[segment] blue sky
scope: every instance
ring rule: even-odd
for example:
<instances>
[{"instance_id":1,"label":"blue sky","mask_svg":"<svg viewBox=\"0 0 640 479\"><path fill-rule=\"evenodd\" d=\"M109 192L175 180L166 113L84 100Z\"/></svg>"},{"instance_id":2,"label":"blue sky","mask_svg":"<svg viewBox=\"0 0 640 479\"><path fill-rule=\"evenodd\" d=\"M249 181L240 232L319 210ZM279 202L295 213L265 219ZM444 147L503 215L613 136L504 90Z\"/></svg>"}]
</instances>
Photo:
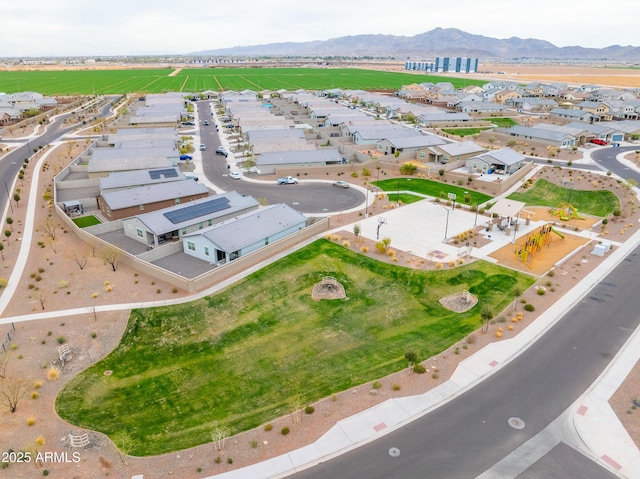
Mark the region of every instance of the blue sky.
<instances>
[{"instance_id":1,"label":"blue sky","mask_svg":"<svg viewBox=\"0 0 640 479\"><path fill-rule=\"evenodd\" d=\"M325 0L317 2L284 0L259 1L253 0L216 1L188 0L112 0L105 2L66 0L0 0L0 56L80 56L162 54L177 54L210 49L290 41L299 42L362 34L389 34L410 36L440 27L453 27L472 33L498 38L518 37L544 39L558 46L580 45L587 47L603 47L615 44L640 46L640 38L637 33L637 22L640 17L640 3L636 0L614 0L610 1L542 0L531 2L459 0L439 3L421 0L369 0L365 1Z\"/></svg>"}]
</instances>

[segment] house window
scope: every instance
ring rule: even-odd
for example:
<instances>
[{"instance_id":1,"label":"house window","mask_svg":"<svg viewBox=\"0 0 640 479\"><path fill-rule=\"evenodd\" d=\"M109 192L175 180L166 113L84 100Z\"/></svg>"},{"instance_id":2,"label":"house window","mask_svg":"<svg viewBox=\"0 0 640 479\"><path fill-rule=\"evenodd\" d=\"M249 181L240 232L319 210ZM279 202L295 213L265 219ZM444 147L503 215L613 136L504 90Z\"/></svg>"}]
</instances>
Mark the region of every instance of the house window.
<instances>
[{"instance_id":1,"label":"house window","mask_svg":"<svg viewBox=\"0 0 640 479\"><path fill-rule=\"evenodd\" d=\"M421 159L425 159L426 157L425 153L424 152L420 152L419 157Z\"/></svg>"},{"instance_id":2,"label":"house window","mask_svg":"<svg viewBox=\"0 0 640 479\"><path fill-rule=\"evenodd\" d=\"M143 230L139 228L137 228L136 231L137 235L139 238L143 238Z\"/></svg>"},{"instance_id":3,"label":"house window","mask_svg":"<svg viewBox=\"0 0 640 479\"><path fill-rule=\"evenodd\" d=\"M204 248L204 252L205 256L209 256L209 248L205 246Z\"/></svg>"},{"instance_id":4,"label":"house window","mask_svg":"<svg viewBox=\"0 0 640 479\"><path fill-rule=\"evenodd\" d=\"M180 204L180 198L176 198L175 200L175 204L178 205Z\"/></svg>"},{"instance_id":5,"label":"house window","mask_svg":"<svg viewBox=\"0 0 640 479\"><path fill-rule=\"evenodd\" d=\"M139 208L140 211L144 210L144 205L140 205Z\"/></svg>"},{"instance_id":6,"label":"house window","mask_svg":"<svg viewBox=\"0 0 640 479\"><path fill-rule=\"evenodd\" d=\"M213 219L209 219L207 223L209 225L207 226L212 226L213 221L211 220Z\"/></svg>"},{"instance_id":7,"label":"house window","mask_svg":"<svg viewBox=\"0 0 640 479\"><path fill-rule=\"evenodd\" d=\"M188 249L192 251L194 251L196 250L195 245L196 244L188 240L187 245Z\"/></svg>"},{"instance_id":8,"label":"house window","mask_svg":"<svg viewBox=\"0 0 640 479\"><path fill-rule=\"evenodd\" d=\"M203 224L201 221L198 225L198 229L203 229Z\"/></svg>"},{"instance_id":9,"label":"house window","mask_svg":"<svg viewBox=\"0 0 640 479\"><path fill-rule=\"evenodd\" d=\"M183 228L182 229L181 234L184 235L188 234L187 233L187 228L185 227Z\"/></svg>"},{"instance_id":10,"label":"house window","mask_svg":"<svg viewBox=\"0 0 640 479\"><path fill-rule=\"evenodd\" d=\"M267 237L265 237L265 246L269 244L269 238Z\"/></svg>"}]
</instances>

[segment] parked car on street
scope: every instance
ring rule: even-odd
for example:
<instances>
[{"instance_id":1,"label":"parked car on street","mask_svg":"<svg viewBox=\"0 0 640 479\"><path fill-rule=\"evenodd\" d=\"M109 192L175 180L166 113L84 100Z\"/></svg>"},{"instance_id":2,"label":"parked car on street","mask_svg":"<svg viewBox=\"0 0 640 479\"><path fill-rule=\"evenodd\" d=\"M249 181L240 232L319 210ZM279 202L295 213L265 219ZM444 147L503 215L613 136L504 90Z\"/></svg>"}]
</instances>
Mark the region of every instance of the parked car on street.
<instances>
[{"instance_id":1,"label":"parked car on street","mask_svg":"<svg viewBox=\"0 0 640 479\"><path fill-rule=\"evenodd\" d=\"M597 138L593 138L595 139L590 140L591 143L599 145L604 146L608 144L607 141Z\"/></svg>"},{"instance_id":2,"label":"parked car on street","mask_svg":"<svg viewBox=\"0 0 640 479\"><path fill-rule=\"evenodd\" d=\"M298 180L296 178L289 176L281 178L280 177L277 181L278 185L297 184L298 182Z\"/></svg>"},{"instance_id":3,"label":"parked car on street","mask_svg":"<svg viewBox=\"0 0 640 479\"><path fill-rule=\"evenodd\" d=\"M195 123L191 121L185 121L181 123L183 124L181 125L186 126L195 126Z\"/></svg>"},{"instance_id":4,"label":"parked car on street","mask_svg":"<svg viewBox=\"0 0 640 479\"><path fill-rule=\"evenodd\" d=\"M230 178L235 179L241 179L241 174L238 172L230 172L229 175Z\"/></svg>"},{"instance_id":5,"label":"parked car on street","mask_svg":"<svg viewBox=\"0 0 640 479\"><path fill-rule=\"evenodd\" d=\"M216 150L216 154L219 155L224 155L226 158L228 154L223 146L219 146Z\"/></svg>"},{"instance_id":6,"label":"parked car on street","mask_svg":"<svg viewBox=\"0 0 640 479\"><path fill-rule=\"evenodd\" d=\"M200 144L199 148L201 152L202 151L205 151L207 149L205 144Z\"/></svg>"},{"instance_id":7,"label":"parked car on street","mask_svg":"<svg viewBox=\"0 0 640 479\"><path fill-rule=\"evenodd\" d=\"M203 125L205 126L209 126L209 122L208 120L204 120Z\"/></svg>"},{"instance_id":8,"label":"parked car on street","mask_svg":"<svg viewBox=\"0 0 640 479\"><path fill-rule=\"evenodd\" d=\"M349 184L347 182L343 181L337 181L333 183L333 186L341 188L349 188Z\"/></svg>"}]
</instances>

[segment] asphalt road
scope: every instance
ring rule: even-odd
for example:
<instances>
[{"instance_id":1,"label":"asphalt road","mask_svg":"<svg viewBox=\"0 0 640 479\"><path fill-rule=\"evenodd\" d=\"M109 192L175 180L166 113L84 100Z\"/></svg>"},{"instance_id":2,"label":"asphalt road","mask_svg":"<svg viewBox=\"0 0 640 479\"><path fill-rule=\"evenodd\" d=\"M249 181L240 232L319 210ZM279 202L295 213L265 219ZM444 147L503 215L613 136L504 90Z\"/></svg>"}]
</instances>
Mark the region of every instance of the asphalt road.
<instances>
[{"instance_id":1,"label":"asphalt road","mask_svg":"<svg viewBox=\"0 0 640 479\"><path fill-rule=\"evenodd\" d=\"M629 146L613 148L613 147L600 149L592 152L591 157L594 161L604 169L612 172L624 179L635 179L640 185L640 174L634 170L622 164L615 159L617 155L631 151L640 150L640 145Z\"/></svg>"},{"instance_id":2,"label":"asphalt road","mask_svg":"<svg viewBox=\"0 0 640 479\"><path fill-rule=\"evenodd\" d=\"M303 179L296 185L284 185L270 184L266 182L252 182L240 180L234 180L228 177L227 163L224 156L215 154L215 150L221 143L213 121L208 101L197 102L200 121L199 130L202 143L206 144L207 150L202 153L204 175L214 184L225 191L234 190L242 194L249 195L257 199L264 199L266 204L272 204L285 203L294 209L306 213L319 214L344 211L361 205L366 199L364 194L352 188L346 189L333 187L331 183L305 183ZM209 119L210 125L205 127L202 123L204 119Z\"/></svg>"},{"instance_id":3,"label":"asphalt road","mask_svg":"<svg viewBox=\"0 0 640 479\"><path fill-rule=\"evenodd\" d=\"M66 134L82 126L79 122L69 126L64 127L64 121L73 114L67 113L62 115L57 116L55 120L48 124L45 132L36 138L11 140L6 138L2 140L8 144L15 143L25 143L4 157L0 161L0 180L4 183L0 185L0 212L3 212L7 204L7 189L13 197L11 190L11 186L20 169L23 164L25 158L31 158L34 148L43 147L59 139ZM106 117L110 112L111 106L110 102L103 106L98 114L91 116L100 117Z\"/></svg>"},{"instance_id":4,"label":"asphalt road","mask_svg":"<svg viewBox=\"0 0 640 479\"><path fill-rule=\"evenodd\" d=\"M292 476L297 479L348 477L352 479L415 478L474 478L488 469L542 430L571 405L593 382L640 323L640 302L635 279L640 271L639 248L629 256L601 283L530 348L500 371L467 392L431 413L373 442L332 460ZM557 465L559 469L554 477L573 477L572 473L588 464L590 460L578 454ZM506 420L511 417L521 418L527 426L521 430L511 429ZM401 450L400 457L391 457L388 452L392 446ZM609 477L605 470L597 467L602 474L590 476L596 478Z\"/></svg>"}]
</instances>

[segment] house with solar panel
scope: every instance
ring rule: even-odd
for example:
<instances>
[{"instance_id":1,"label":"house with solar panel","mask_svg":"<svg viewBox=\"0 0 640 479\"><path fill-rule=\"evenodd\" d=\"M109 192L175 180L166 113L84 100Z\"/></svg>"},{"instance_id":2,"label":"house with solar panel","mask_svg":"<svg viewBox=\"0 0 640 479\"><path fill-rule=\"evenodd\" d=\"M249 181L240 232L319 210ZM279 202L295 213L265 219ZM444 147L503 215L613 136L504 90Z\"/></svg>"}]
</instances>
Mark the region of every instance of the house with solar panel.
<instances>
[{"instance_id":1,"label":"house with solar panel","mask_svg":"<svg viewBox=\"0 0 640 479\"><path fill-rule=\"evenodd\" d=\"M97 199L98 206L104 216L109 220L113 220L131 217L143 211L153 211L208 197L210 193L207 187L187 178L176 168L141 170L127 172L113 173L107 177L99 179L101 191Z\"/></svg>"},{"instance_id":2,"label":"house with solar panel","mask_svg":"<svg viewBox=\"0 0 640 479\"><path fill-rule=\"evenodd\" d=\"M166 241L177 240L185 236L224 221L241 215L259 207L259 203L254 198L231 191L223 194L211 196L151 212L137 215L131 218L123 219L124 235L151 247L156 247Z\"/></svg>"},{"instance_id":3,"label":"house with solar panel","mask_svg":"<svg viewBox=\"0 0 640 479\"><path fill-rule=\"evenodd\" d=\"M184 253L216 265L221 265L257 250L304 228L306 224L306 217L285 204L276 204L253 210L244 214L218 223L212 226L186 235L182 238Z\"/></svg>"}]
</instances>

